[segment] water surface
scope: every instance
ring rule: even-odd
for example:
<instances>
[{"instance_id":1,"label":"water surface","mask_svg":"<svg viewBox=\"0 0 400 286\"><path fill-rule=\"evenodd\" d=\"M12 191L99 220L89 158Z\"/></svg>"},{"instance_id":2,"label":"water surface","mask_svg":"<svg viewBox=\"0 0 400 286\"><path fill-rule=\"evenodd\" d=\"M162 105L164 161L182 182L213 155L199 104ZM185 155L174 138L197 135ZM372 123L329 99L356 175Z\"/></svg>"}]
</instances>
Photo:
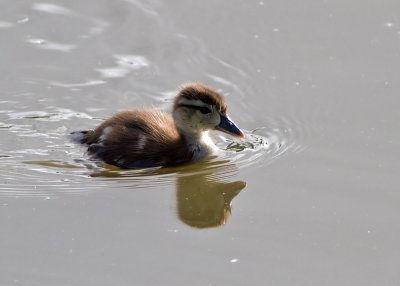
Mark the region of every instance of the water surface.
<instances>
[{"instance_id":1,"label":"water surface","mask_svg":"<svg viewBox=\"0 0 400 286\"><path fill-rule=\"evenodd\" d=\"M399 217L399 121L400 26L398 1L261 1L148 1L136 0L114 1L2 1L0 15L0 87L0 214L1 236L0 285L348 285L397 285L400 280L398 242L400 238ZM236 141L217 133L212 135L221 151L207 161L180 167L143 170L120 170L88 160L82 148L68 141L66 134L75 130L92 128L117 110L153 106L169 111L177 86L188 81L198 81L213 87L226 96L230 115L247 134L246 141Z\"/></svg>"}]
</instances>

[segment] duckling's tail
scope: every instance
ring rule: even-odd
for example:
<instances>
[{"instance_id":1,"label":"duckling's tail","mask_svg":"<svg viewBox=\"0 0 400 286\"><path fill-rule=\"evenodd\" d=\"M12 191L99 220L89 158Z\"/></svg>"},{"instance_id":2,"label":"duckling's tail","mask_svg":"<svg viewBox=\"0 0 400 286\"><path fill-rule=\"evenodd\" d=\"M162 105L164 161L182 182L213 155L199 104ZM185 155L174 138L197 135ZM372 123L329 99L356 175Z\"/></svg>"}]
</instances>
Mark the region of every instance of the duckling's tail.
<instances>
[{"instance_id":1,"label":"duckling's tail","mask_svg":"<svg viewBox=\"0 0 400 286\"><path fill-rule=\"evenodd\" d=\"M93 131L94 130L86 130L82 131L75 131L70 133L68 137L70 140L76 143L84 144L88 144L88 140L90 135Z\"/></svg>"}]
</instances>

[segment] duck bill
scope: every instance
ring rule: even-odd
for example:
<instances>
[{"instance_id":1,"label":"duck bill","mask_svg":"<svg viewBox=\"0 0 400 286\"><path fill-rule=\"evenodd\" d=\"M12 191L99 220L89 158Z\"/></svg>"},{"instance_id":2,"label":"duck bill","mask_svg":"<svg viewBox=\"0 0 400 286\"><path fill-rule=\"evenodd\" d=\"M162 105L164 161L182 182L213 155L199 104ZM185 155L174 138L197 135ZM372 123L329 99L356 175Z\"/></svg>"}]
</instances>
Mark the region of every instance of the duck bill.
<instances>
[{"instance_id":1,"label":"duck bill","mask_svg":"<svg viewBox=\"0 0 400 286\"><path fill-rule=\"evenodd\" d=\"M215 127L215 129L220 131L231 135L232 136L240 138L244 138L245 136L244 134L228 116L220 115L221 120L219 125Z\"/></svg>"}]
</instances>

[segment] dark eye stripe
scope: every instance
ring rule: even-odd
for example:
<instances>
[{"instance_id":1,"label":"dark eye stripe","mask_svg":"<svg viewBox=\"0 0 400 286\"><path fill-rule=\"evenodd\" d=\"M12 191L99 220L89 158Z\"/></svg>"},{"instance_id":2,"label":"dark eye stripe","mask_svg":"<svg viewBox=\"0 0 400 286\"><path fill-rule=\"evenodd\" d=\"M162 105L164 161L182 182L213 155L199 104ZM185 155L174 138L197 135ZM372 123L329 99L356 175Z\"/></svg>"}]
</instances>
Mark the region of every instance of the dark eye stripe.
<instances>
[{"instance_id":1,"label":"dark eye stripe","mask_svg":"<svg viewBox=\"0 0 400 286\"><path fill-rule=\"evenodd\" d=\"M202 106L198 106L186 104L178 104L178 107L184 107L191 108L197 110L201 111L200 112L204 114L211 113L211 110L207 107Z\"/></svg>"}]
</instances>

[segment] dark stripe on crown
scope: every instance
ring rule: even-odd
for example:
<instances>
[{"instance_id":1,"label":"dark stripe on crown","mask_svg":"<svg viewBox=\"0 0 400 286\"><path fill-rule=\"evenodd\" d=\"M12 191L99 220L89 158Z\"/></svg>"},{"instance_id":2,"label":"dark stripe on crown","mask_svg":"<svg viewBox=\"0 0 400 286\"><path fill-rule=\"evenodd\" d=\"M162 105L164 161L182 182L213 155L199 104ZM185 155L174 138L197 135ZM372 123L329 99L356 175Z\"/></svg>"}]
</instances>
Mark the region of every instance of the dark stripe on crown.
<instances>
[{"instance_id":1,"label":"dark stripe on crown","mask_svg":"<svg viewBox=\"0 0 400 286\"><path fill-rule=\"evenodd\" d=\"M184 85L175 100L174 108L176 108L181 104L177 103L182 99L195 100L200 100L205 103L209 105L215 106L216 109L221 113L225 115L227 111L227 107L223 97L217 92L212 89L200 84L194 83ZM192 105L189 106L193 108Z\"/></svg>"}]
</instances>

